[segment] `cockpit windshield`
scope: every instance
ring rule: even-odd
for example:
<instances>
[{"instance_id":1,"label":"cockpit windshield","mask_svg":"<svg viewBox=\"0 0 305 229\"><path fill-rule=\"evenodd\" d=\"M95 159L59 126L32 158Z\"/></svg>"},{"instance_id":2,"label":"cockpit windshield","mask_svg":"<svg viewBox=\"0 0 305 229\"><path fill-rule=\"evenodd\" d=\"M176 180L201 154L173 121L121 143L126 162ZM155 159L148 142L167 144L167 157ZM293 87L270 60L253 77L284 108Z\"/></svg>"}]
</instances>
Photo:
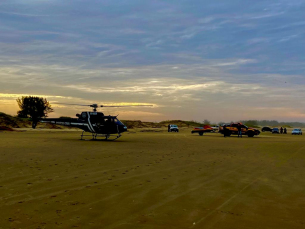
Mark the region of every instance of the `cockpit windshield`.
<instances>
[{"instance_id":1,"label":"cockpit windshield","mask_svg":"<svg viewBox=\"0 0 305 229\"><path fill-rule=\"evenodd\" d=\"M124 125L123 123L114 116L104 116L103 114L97 113L97 115L91 115L90 118L91 123L98 123L100 125L111 124Z\"/></svg>"},{"instance_id":2,"label":"cockpit windshield","mask_svg":"<svg viewBox=\"0 0 305 229\"><path fill-rule=\"evenodd\" d=\"M120 125L124 125L121 121L116 118L114 120L116 124Z\"/></svg>"}]
</instances>

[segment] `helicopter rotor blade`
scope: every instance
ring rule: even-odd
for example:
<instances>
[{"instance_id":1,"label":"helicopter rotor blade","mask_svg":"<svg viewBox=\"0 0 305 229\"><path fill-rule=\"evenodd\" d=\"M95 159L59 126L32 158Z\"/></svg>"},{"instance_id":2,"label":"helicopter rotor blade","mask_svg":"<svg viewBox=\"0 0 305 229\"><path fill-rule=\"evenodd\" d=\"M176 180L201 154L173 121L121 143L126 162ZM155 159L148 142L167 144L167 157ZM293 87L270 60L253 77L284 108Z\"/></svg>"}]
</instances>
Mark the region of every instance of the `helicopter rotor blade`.
<instances>
[{"instance_id":1,"label":"helicopter rotor blade","mask_svg":"<svg viewBox=\"0 0 305 229\"><path fill-rule=\"evenodd\" d=\"M62 103L56 103L54 104L65 105L69 105L82 106L92 106L90 105L76 104Z\"/></svg>"},{"instance_id":2,"label":"helicopter rotor blade","mask_svg":"<svg viewBox=\"0 0 305 229\"><path fill-rule=\"evenodd\" d=\"M102 105L99 107L128 107L141 106L154 106L152 105L128 105L114 106L106 106L108 105L104 106L106 105Z\"/></svg>"}]
</instances>

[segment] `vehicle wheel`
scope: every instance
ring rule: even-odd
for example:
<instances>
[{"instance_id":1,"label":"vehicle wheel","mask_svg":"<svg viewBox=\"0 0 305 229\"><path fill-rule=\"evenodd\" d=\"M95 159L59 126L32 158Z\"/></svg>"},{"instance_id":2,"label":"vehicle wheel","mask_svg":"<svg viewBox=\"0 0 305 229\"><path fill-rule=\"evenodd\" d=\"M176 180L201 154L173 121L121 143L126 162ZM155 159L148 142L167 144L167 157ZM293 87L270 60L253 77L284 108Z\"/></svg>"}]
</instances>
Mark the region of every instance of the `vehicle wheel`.
<instances>
[{"instance_id":1,"label":"vehicle wheel","mask_svg":"<svg viewBox=\"0 0 305 229\"><path fill-rule=\"evenodd\" d=\"M179 130L175 131L178 132L179 132Z\"/></svg>"},{"instance_id":2,"label":"vehicle wheel","mask_svg":"<svg viewBox=\"0 0 305 229\"><path fill-rule=\"evenodd\" d=\"M199 135L202 136L203 136L203 132L199 132Z\"/></svg>"},{"instance_id":3,"label":"vehicle wheel","mask_svg":"<svg viewBox=\"0 0 305 229\"><path fill-rule=\"evenodd\" d=\"M250 133L252 134L248 134L248 137L254 137L254 134Z\"/></svg>"}]
</instances>

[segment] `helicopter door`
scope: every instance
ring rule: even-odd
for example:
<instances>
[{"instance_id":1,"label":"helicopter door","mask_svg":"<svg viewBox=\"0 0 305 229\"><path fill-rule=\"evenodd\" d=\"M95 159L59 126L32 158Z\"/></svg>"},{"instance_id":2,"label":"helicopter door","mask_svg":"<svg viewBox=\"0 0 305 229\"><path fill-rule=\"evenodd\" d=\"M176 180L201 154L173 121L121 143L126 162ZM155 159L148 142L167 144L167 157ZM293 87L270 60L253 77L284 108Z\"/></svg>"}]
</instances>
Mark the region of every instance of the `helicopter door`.
<instances>
[{"instance_id":1,"label":"helicopter door","mask_svg":"<svg viewBox=\"0 0 305 229\"><path fill-rule=\"evenodd\" d=\"M102 132L102 130L103 130L105 126L105 122L104 118L96 117L94 121L95 125L94 125L96 129L97 132Z\"/></svg>"},{"instance_id":2,"label":"helicopter door","mask_svg":"<svg viewBox=\"0 0 305 229\"><path fill-rule=\"evenodd\" d=\"M116 132L117 129L116 124L114 121L114 119L110 117L104 119L105 121L105 125L107 133L112 133Z\"/></svg>"}]
</instances>

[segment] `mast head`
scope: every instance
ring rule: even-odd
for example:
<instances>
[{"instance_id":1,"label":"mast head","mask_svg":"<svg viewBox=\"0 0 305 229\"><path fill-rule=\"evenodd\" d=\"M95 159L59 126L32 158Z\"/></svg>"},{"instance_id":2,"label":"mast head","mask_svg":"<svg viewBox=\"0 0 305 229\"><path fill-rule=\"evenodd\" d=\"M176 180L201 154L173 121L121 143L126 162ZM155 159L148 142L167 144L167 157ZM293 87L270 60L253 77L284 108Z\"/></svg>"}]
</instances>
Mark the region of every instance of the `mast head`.
<instances>
[{"instance_id":1,"label":"mast head","mask_svg":"<svg viewBox=\"0 0 305 229\"><path fill-rule=\"evenodd\" d=\"M98 107L98 105L97 104L93 104L88 106L92 107L94 112L96 112Z\"/></svg>"}]
</instances>

